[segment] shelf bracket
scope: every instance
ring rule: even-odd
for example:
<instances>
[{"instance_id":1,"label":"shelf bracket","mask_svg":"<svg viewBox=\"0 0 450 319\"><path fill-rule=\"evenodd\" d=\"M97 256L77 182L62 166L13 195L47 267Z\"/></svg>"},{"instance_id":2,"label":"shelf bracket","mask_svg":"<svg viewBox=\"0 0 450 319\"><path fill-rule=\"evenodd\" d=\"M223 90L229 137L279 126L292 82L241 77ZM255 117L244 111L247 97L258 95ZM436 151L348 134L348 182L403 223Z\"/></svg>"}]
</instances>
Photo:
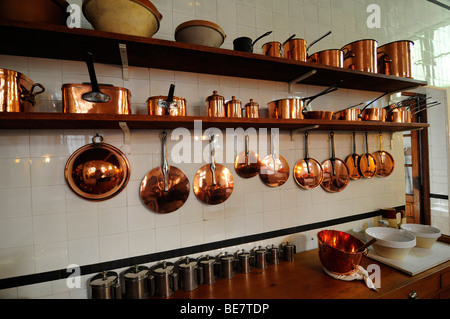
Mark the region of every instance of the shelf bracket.
<instances>
[{"instance_id":1,"label":"shelf bracket","mask_svg":"<svg viewBox=\"0 0 450 319\"><path fill-rule=\"evenodd\" d=\"M316 74L317 72L317 70L313 70L311 71L306 73L301 76L300 76L293 80L288 83L289 87L289 93L293 93L293 86L299 82L303 81L303 80L312 76Z\"/></svg>"},{"instance_id":2,"label":"shelf bracket","mask_svg":"<svg viewBox=\"0 0 450 319\"><path fill-rule=\"evenodd\" d=\"M122 148L124 149L125 153L130 154L131 150L131 145L130 147L131 141L131 136L129 127L126 122L119 122L119 125L122 130L124 139L124 145Z\"/></svg>"},{"instance_id":3,"label":"shelf bracket","mask_svg":"<svg viewBox=\"0 0 450 319\"><path fill-rule=\"evenodd\" d=\"M294 134L303 132L313 130L319 128L319 125L310 125L312 126L307 126L302 128L291 130L290 129L290 133L291 141L293 141L293 136Z\"/></svg>"},{"instance_id":4,"label":"shelf bracket","mask_svg":"<svg viewBox=\"0 0 450 319\"><path fill-rule=\"evenodd\" d=\"M120 43L119 44L119 50L121 58L122 66L122 72L123 80L128 81L129 79L129 67L128 60L127 49L126 44Z\"/></svg>"}]
</instances>

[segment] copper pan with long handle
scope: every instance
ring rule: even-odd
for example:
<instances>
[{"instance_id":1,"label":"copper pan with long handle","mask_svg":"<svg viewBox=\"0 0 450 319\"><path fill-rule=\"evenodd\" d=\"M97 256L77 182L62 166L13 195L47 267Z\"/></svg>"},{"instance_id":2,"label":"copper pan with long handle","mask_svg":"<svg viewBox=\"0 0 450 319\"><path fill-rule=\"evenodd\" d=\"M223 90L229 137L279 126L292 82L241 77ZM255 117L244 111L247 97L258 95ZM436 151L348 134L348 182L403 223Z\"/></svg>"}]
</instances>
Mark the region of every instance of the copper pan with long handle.
<instances>
[{"instance_id":1,"label":"copper pan with long handle","mask_svg":"<svg viewBox=\"0 0 450 319\"><path fill-rule=\"evenodd\" d=\"M274 137L272 132L271 137L271 153L262 159L260 172L259 174L261 179L264 184L270 187L278 187L284 184L288 180L290 173L290 168L288 163L286 159L278 154L275 148L274 141Z\"/></svg>"},{"instance_id":2,"label":"copper pan with long handle","mask_svg":"<svg viewBox=\"0 0 450 319\"><path fill-rule=\"evenodd\" d=\"M324 175L322 165L315 159L309 157L308 132L305 132L305 155L303 159L301 159L295 164L293 172L294 179L298 185L302 188L307 189L313 189L317 187L321 184Z\"/></svg>"},{"instance_id":3,"label":"copper pan with long handle","mask_svg":"<svg viewBox=\"0 0 450 319\"><path fill-rule=\"evenodd\" d=\"M236 172L240 177L245 178L250 178L256 176L260 172L261 166L261 161L259 156L256 152L249 150L249 137L247 134L245 137L245 150L239 153L235 158L234 167Z\"/></svg>"},{"instance_id":4,"label":"copper pan with long handle","mask_svg":"<svg viewBox=\"0 0 450 319\"><path fill-rule=\"evenodd\" d=\"M151 210L157 213L163 214L170 213L177 210L184 205L189 196L190 188L189 181L185 173L176 167L168 165L166 150L166 143L167 135L164 130L160 135L162 146L162 165L151 170L145 175L141 183L140 190L140 196L143 203Z\"/></svg>"},{"instance_id":5,"label":"copper pan with long handle","mask_svg":"<svg viewBox=\"0 0 450 319\"><path fill-rule=\"evenodd\" d=\"M334 132L331 132L330 135L331 157L323 162L322 165L324 172L324 177L321 184L322 188L329 192L335 193L344 190L347 186L349 182L349 170L347 166L344 161L340 159L335 157L334 140Z\"/></svg>"},{"instance_id":6,"label":"copper pan with long handle","mask_svg":"<svg viewBox=\"0 0 450 319\"><path fill-rule=\"evenodd\" d=\"M380 140L380 149L372 154L376 162L377 167L376 170L376 175L380 177L386 177L392 174L393 171L395 166L395 162L393 156L389 153L383 150L382 139L382 135L381 131L379 136Z\"/></svg>"},{"instance_id":7,"label":"copper pan with long handle","mask_svg":"<svg viewBox=\"0 0 450 319\"><path fill-rule=\"evenodd\" d=\"M361 173L360 175L358 164L360 159L360 155L356 153L356 141L355 132L353 132L352 139L352 154L351 154L346 158L345 162L349 170L349 177L353 180L357 180L361 178Z\"/></svg>"},{"instance_id":8,"label":"copper pan with long handle","mask_svg":"<svg viewBox=\"0 0 450 319\"><path fill-rule=\"evenodd\" d=\"M203 166L196 172L193 182L193 188L195 196L201 201L210 205L215 205L225 202L231 195L234 188L234 182L232 174L228 168L215 162L215 150L214 145L215 137L213 134L210 139L210 151L211 163Z\"/></svg>"},{"instance_id":9,"label":"copper pan with long handle","mask_svg":"<svg viewBox=\"0 0 450 319\"><path fill-rule=\"evenodd\" d=\"M360 156L358 165L359 171L362 176L366 178L371 178L375 176L377 169L377 164L375 159L373 155L369 153L368 147L368 143L367 136L368 138L368 134L366 131L365 136L365 153Z\"/></svg>"}]
</instances>

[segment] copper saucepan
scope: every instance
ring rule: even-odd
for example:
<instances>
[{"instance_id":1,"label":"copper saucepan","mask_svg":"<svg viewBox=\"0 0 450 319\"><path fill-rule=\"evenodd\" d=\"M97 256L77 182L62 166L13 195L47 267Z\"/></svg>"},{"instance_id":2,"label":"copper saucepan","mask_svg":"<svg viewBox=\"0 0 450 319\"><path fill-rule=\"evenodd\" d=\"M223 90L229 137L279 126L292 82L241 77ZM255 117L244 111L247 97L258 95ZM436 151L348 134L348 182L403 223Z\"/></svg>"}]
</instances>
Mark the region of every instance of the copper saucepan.
<instances>
[{"instance_id":1,"label":"copper saucepan","mask_svg":"<svg viewBox=\"0 0 450 319\"><path fill-rule=\"evenodd\" d=\"M339 192L345 189L349 182L349 170L347 166L344 161L340 159L335 157L334 140L334 134L332 131L330 134L331 154L331 158L323 162L322 165L324 172L324 177L322 181L321 185L326 191L334 193Z\"/></svg>"},{"instance_id":2,"label":"copper saucepan","mask_svg":"<svg viewBox=\"0 0 450 319\"><path fill-rule=\"evenodd\" d=\"M167 96L152 96L147 99L147 109L149 115L159 115L182 116L187 116L186 109L186 100L183 98L174 96L174 91L175 87L172 83Z\"/></svg>"},{"instance_id":3,"label":"copper saucepan","mask_svg":"<svg viewBox=\"0 0 450 319\"><path fill-rule=\"evenodd\" d=\"M283 45L284 58L300 61L307 62L308 58L308 52L310 47L318 42L327 36L331 34L331 30L325 34L312 42L307 46L306 40L298 38L293 38L293 36L286 41Z\"/></svg>"},{"instance_id":4,"label":"copper saucepan","mask_svg":"<svg viewBox=\"0 0 450 319\"><path fill-rule=\"evenodd\" d=\"M282 57L283 55L283 48L285 44L295 37L295 33L282 43L277 41L273 41L265 43L262 47L262 54L265 55L277 57Z\"/></svg>"},{"instance_id":5,"label":"copper saucepan","mask_svg":"<svg viewBox=\"0 0 450 319\"><path fill-rule=\"evenodd\" d=\"M349 170L349 175L350 179L355 180L357 180L361 178L361 176L358 165L360 159L360 155L356 153L356 143L355 132L353 132L352 139L352 154L351 154L346 158L345 162Z\"/></svg>"},{"instance_id":6,"label":"copper saucepan","mask_svg":"<svg viewBox=\"0 0 450 319\"><path fill-rule=\"evenodd\" d=\"M341 48L344 52L344 68L361 71L376 73L377 71L377 41L372 39L365 39L352 42L348 44Z\"/></svg>"},{"instance_id":7,"label":"copper saucepan","mask_svg":"<svg viewBox=\"0 0 450 319\"><path fill-rule=\"evenodd\" d=\"M270 187L278 187L282 185L287 181L289 177L290 171L289 165L285 158L277 154L274 143L274 137L271 133L271 153L262 159L260 171L259 175L261 179L264 184Z\"/></svg>"},{"instance_id":8,"label":"copper saucepan","mask_svg":"<svg viewBox=\"0 0 450 319\"><path fill-rule=\"evenodd\" d=\"M366 131L365 136L365 153L360 156L359 159L358 165L359 171L362 176L366 178L371 178L376 175L377 168L377 164L375 159L373 155L369 153L368 146L368 142L367 138L368 134Z\"/></svg>"},{"instance_id":9,"label":"copper saucepan","mask_svg":"<svg viewBox=\"0 0 450 319\"><path fill-rule=\"evenodd\" d=\"M239 153L235 158L234 167L236 172L240 177L245 178L250 178L255 176L259 174L261 167L261 161L259 156L256 152L249 150L249 137L247 134L245 137L245 150Z\"/></svg>"},{"instance_id":10,"label":"copper saucepan","mask_svg":"<svg viewBox=\"0 0 450 319\"><path fill-rule=\"evenodd\" d=\"M379 99L390 93L391 92L386 92L384 93L368 103L361 111L360 115L358 116L364 121L379 121L384 122L386 118L386 109L382 108L368 108L369 106Z\"/></svg>"},{"instance_id":11,"label":"copper saucepan","mask_svg":"<svg viewBox=\"0 0 450 319\"><path fill-rule=\"evenodd\" d=\"M402 77L413 78L412 74L413 54L413 50L414 42L407 40L402 40L389 43L381 46L377 48L378 60L377 64L378 73L397 76Z\"/></svg>"},{"instance_id":12,"label":"copper saucepan","mask_svg":"<svg viewBox=\"0 0 450 319\"><path fill-rule=\"evenodd\" d=\"M340 49L329 49L325 50L322 50L308 56L307 62L320 64L330 66L343 68L344 62L344 52Z\"/></svg>"},{"instance_id":13,"label":"copper saucepan","mask_svg":"<svg viewBox=\"0 0 450 319\"><path fill-rule=\"evenodd\" d=\"M130 165L128 160L124 154L117 148L107 143L103 143L103 138L97 134L92 139L92 143L84 146L75 151L69 158L66 163L64 173L66 182L69 187L75 194L84 199L95 201L99 201L109 199L120 193L126 186L130 177Z\"/></svg>"},{"instance_id":14,"label":"copper saucepan","mask_svg":"<svg viewBox=\"0 0 450 319\"><path fill-rule=\"evenodd\" d=\"M332 119L333 113L332 111L316 111L308 110L308 107L311 102L315 99L326 94L336 91L338 89L336 85L330 87L315 95L311 97L305 98L307 101L302 110L302 113L305 119L313 119L330 120Z\"/></svg>"},{"instance_id":15,"label":"copper saucepan","mask_svg":"<svg viewBox=\"0 0 450 319\"><path fill-rule=\"evenodd\" d=\"M395 165L394 159L392 155L389 153L383 150L382 141L382 134L381 132L379 136L380 138L380 149L372 154L376 162L376 175L380 177L385 177L389 176L393 172Z\"/></svg>"},{"instance_id":16,"label":"copper saucepan","mask_svg":"<svg viewBox=\"0 0 450 319\"><path fill-rule=\"evenodd\" d=\"M162 166L154 168L145 175L140 186L140 197L145 206L156 213L166 214L175 211L184 205L189 196L190 186L188 178L179 168L168 165L166 146L167 135L165 131L160 134L160 138L162 143Z\"/></svg>"},{"instance_id":17,"label":"copper saucepan","mask_svg":"<svg viewBox=\"0 0 450 319\"><path fill-rule=\"evenodd\" d=\"M305 155L303 159L301 159L295 164L293 172L294 179L298 185L302 188L307 189L314 189L320 185L324 177L322 165L318 161L313 158L309 157L308 132L305 132Z\"/></svg>"},{"instance_id":18,"label":"copper saucepan","mask_svg":"<svg viewBox=\"0 0 450 319\"><path fill-rule=\"evenodd\" d=\"M222 203L230 197L233 191L234 185L233 177L228 168L220 164L215 164L215 151L214 146L215 136L212 134L210 141L210 151L211 163L203 166L196 172L193 182L193 187L194 193L199 200L210 205L214 205Z\"/></svg>"},{"instance_id":19,"label":"copper saucepan","mask_svg":"<svg viewBox=\"0 0 450 319\"><path fill-rule=\"evenodd\" d=\"M333 119L336 120L357 121L361 121L360 115L361 113L361 109L355 108L356 107L365 103L362 102L361 103L354 105L351 106L339 111L334 112L333 115Z\"/></svg>"},{"instance_id":20,"label":"copper saucepan","mask_svg":"<svg viewBox=\"0 0 450 319\"><path fill-rule=\"evenodd\" d=\"M30 112L35 104L35 96L42 93L46 90L43 85L38 83L35 83L25 75L16 71L7 69L0 69L0 112ZM38 86L41 91L34 91Z\"/></svg>"}]
</instances>

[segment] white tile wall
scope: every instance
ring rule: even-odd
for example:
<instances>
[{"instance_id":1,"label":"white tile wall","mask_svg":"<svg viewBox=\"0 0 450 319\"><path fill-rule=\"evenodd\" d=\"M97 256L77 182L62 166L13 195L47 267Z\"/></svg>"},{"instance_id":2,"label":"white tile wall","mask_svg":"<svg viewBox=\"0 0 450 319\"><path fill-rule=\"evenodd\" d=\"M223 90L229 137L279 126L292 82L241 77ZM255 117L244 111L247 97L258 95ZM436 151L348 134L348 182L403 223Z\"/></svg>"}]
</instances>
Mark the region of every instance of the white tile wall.
<instances>
[{"instance_id":1,"label":"white tile wall","mask_svg":"<svg viewBox=\"0 0 450 319\"><path fill-rule=\"evenodd\" d=\"M125 190L113 199L98 203L86 201L76 196L66 187L63 174L65 162L76 149L89 143L95 128L88 130L2 130L0 136L0 201L0 279L66 268L70 264L83 265L142 255L317 222L375 210L383 206L404 205L404 189L403 154L401 134L384 134L384 149L394 154L397 168L389 178L352 181L342 193L330 194L320 188L306 191L297 186L291 176L286 184L274 190L263 185L258 177L246 180L234 175L235 186L232 196L223 204L212 206L203 205L195 197L192 190L189 198L183 207L171 214L159 215L149 211L140 201L138 190L143 176L151 169L161 164L161 148L157 130L132 131L130 144L126 146L121 130L97 130L107 142L124 150L131 163L131 178ZM283 41L293 33L310 41L332 29L333 35L314 45L314 51L341 46L351 41L372 36L382 43L419 34L432 21L412 23L404 8L421 17L435 14L432 22L448 18L448 13L438 10L424 1L415 0L413 5L406 6L405 2L337 0L333 1L271 0L199 0L195 1L170 0L152 0L164 17L155 38L173 40L173 32L178 24L190 19L206 19L220 24L227 34L223 48L232 49L232 40L239 36L256 37L269 30L275 31L265 39ZM267 101L288 96L287 83L131 67L129 81L122 80L120 66L95 64L99 80L132 90L132 113L145 113L147 96L166 94L171 83L176 85L175 94L187 98L189 115L205 115L205 98L215 90L228 99L233 95L245 103L251 98L258 102L265 115ZM40 97L35 111L61 112L61 84L88 81L86 66L79 62L1 55L0 67L13 69L28 75L36 82L45 83L48 91ZM86 282L90 276L85 276L81 290L68 289L63 281L49 282L0 291L1 298L88 298ZM378 97L378 93L341 89L317 100L323 109L334 110ZM303 135L295 135L291 141L289 131L280 133L280 155L286 157L292 168L304 154ZM320 161L330 158L328 132L310 132L310 155ZM366 8L369 3L378 3L382 6L383 26L380 30L367 29L365 23L367 15ZM337 157L344 158L351 153L351 134L337 132L335 138ZM315 230L293 236L298 242L299 251L315 248ZM191 181L205 160L201 163L177 163ZM297 95L304 96L316 93L322 88L296 84ZM372 152L378 149L378 134L369 134L369 147ZM347 230L372 221L362 221L335 227ZM357 135L357 150L363 151L362 135ZM260 155L264 156L271 150L262 142ZM168 140L168 154L179 141ZM263 244L280 243L287 238L276 238ZM255 46L255 52L260 53L262 41ZM83 18L82 27L91 27ZM233 163L223 163L232 171ZM242 246L251 247L259 243L250 243ZM174 156L169 162L177 161ZM69 3L82 3L78 0Z\"/></svg>"}]
</instances>

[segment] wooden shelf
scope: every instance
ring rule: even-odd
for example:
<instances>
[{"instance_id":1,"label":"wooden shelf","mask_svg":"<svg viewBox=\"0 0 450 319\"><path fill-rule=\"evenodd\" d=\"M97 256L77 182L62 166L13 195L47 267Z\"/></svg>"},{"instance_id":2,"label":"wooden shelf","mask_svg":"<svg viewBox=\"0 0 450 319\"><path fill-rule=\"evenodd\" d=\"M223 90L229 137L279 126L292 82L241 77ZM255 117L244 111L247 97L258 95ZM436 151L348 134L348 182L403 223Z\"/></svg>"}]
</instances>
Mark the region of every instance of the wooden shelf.
<instances>
[{"instance_id":1,"label":"wooden shelf","mask_svg":"<svg viewBox=\"0 0 450 319\"><path fill-rule=\"evenodd\" d=\"M41 25L18 22L0 21L0 33L3 44L0 48L0 54L37 57L81 61L83 57L83 53L89 51L93 53L96 62L118 65L122 64L119 49L119 44L125 44L127 49L128 62L130 66L144 67L219 75L275 81L290 82L311 71L316 69L316 74L302 81L302 84L325 86L330 86L342 81L341 88L381 92L395 92L421 86L427 85L426 82L412 79L327 66L244 52L189 44L171 41L148 38L84 29L71 29L65 26L49 25Z\"/></svg>"},{"instance_id":2,"label":"wooden shelf","mask_svg":"<svg viewBox=\"0 0 450 319\"><path fill-rule=\"evenodd\" d=\"M201 121L201 126L202 130L213 127L223 130L227 128L241 128L246 129L252 127L256 129L261 128L277 128L281 130L292 130L301 129L318 126L315 130L327 131L375 131L396 132L423 129L429 127L429 124L415 123L397 123L365 121L315 120L295 120L262 118L258 119L236 118L215 118L195 116L178 117L162 116L138 115L80 114L40 113L0 113L0 129L114 129L120 129L120 123L125 122L130 129L174 129L179 127L183 127L189 129L194 129L195 121Z\"/></svg>"}]
</instances>

